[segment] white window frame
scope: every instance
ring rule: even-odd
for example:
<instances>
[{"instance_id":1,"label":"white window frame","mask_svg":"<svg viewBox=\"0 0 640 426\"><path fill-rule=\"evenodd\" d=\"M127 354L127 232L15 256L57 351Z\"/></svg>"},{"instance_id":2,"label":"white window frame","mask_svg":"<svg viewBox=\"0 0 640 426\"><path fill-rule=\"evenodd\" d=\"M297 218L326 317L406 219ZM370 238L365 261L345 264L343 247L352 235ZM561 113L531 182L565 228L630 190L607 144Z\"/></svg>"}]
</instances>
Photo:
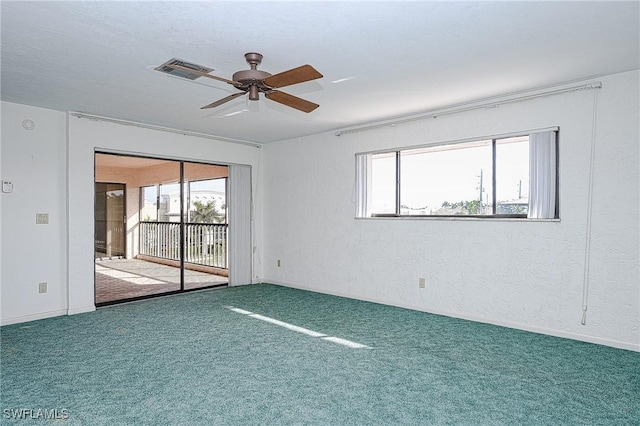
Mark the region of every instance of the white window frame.
<instances>
[{"instance_id":1,"label":"white window frame","mask_svg":"<svg viewBox=\"0 0 640 426\"><path fill-rule=\"evenodd\" d=\"M356 218L407 218L478 219L506 219L543 220L559 220L559 157L558 152L559 126L541 129L488 136L477 137L453 141L446 141L437 143L358 153L355 154L356 166L355 192ZM494 150L492 170L493 187L495 193L495 150L497 140L529 135L530 153L530 187L537 187L536 191L540 194L540 174L532 166L539 163L541 159L533 157L540 152L544 152L546 164L545 175L542 180L547 183L549 191L545 195L545 199L540 203L545 207L532 209L531 190L529 194L529 214L495 214L496 199L494 195L493 206L493 215L458 215L454 216L440 215L411 215L401 214L400 203L400 190L401 186L400 175L400 162L396 160L396 170L395 213L385 214L375 214L371 213L372 156L376 154L395 154L398 159L402 151L441 146L461 145L459 149L464 149L464 145L485 140L491 140ZM533 150L531 143L532 135L541 135L547 146L544 150ZM552 137L545 137L546 133Z\"/></svg>"}]
</instances>

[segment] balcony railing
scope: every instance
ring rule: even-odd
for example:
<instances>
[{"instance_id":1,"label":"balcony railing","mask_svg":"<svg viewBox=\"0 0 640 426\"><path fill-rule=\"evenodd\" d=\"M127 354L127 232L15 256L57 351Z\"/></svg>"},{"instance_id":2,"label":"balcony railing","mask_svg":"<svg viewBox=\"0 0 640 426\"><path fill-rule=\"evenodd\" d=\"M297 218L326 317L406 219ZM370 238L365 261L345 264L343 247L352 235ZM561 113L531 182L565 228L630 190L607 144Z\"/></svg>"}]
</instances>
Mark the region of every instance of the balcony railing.
<instances>
[{"instance_id":1,"label":"balcony railing","mask_svg":"<svg viewBox=\"0 0 640 426\"><path fill-rule=\"evenodd\" d=\"M186 223L185 228L185 237L184 254L185 262L201 265L227 269L227 224L216 224ZM139 254L180 261L180 223L170 222L140 222L139 235Z\"/></svg>"}]
</instances>

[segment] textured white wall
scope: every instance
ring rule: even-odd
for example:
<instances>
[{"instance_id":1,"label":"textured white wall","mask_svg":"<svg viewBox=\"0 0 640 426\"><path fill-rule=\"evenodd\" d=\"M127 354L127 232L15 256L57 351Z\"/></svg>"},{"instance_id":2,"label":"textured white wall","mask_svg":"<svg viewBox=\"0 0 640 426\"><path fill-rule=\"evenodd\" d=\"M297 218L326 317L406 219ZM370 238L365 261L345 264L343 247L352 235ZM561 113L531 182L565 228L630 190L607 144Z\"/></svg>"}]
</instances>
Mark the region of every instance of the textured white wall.
<instances>
[{"instance_id":1,"label":"textured white wall","mask_svg":"<svg viewBox=\"0 0 640 426\"><path fill-rule=\"evenodd\" d=\"M1 324L25 321L64 314L67 306L66 268L66 113L3 102L1 113L1 147L2 179L14 181L14 193L2 193L2 241L2 269L0 289L1 301ZM49 225L36 225L36 213L49 213ZM48 293L38 294L38 282L48 282ZM26 119L31 120L36 124L33 130L23 129L22 122Z\"/></svg>"},{"instance_id":2,"label":"textured white wall","mask_svg":"<svg viewBox=\"0 0 640 426\"><path fill-rule=\"evenodd\" d=\"M340 136L330 133L270 144L264 148L265 248L264 281L562 336L640 350L639 233L639 189L638 71L601 78L604 87L596 91L581 91ZM354 219L355 153L535 129L560 125L560 221L452 220ZM596 149L593 178L593 211L591 236L587 325L581 325L587 223L590 152L595 94L597 94ZM418 277L426 277L426 289L419 289Z\"/></svg>"}]
</instances>

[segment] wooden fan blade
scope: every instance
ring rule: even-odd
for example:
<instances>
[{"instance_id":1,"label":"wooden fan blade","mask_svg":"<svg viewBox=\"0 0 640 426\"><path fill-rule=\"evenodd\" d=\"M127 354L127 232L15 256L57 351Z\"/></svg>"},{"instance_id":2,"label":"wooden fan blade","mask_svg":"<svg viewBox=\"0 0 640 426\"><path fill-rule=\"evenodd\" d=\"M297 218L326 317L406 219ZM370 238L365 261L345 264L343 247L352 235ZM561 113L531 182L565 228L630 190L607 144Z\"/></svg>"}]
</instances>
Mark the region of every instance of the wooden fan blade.
<instances>
[{"instance_id":1,"label":"wooden fan blade","mask_svg":"<svg viewBox=\"0 0 640 426\"><path fill-rule=\"evenodd\" d=\"M172 68L177 69L184 71L204 77L210 78L216 80L225 82L229 84L235 85L239 84L237 82L213 75L205 73L175 64L173 65L167 65Z\"/></svg>"},{"instance_id":2,"label":"wooden fan blade","mask_svg":"<svg viewBox=\"0 0 640 426\"><path fill-rule=\"evenodd\" d=\"M308 113L314 110L319 107L319 105L297 97L284 92L278 91L271 91L264 94L269 99L287 106L297 109L306 113Z\"/></svg>"},{"instance_id":3,"label":"wooden fan blade","mask_svg":"<svg viewBox=\"0 0 640 426\"><path fill-rule=\"evenodd\" d=\"M304 65L299 67L273 75L264 79L264 83L268 86L274 88L279 88L320 78L324 77L310 65Z\"/></svg>"},{"instance_id":4,"label":"wooden fan blade","mask_svg":"<svg viewBox=\"0 0 640 426\"><path fill-rule=\"evenodd\" d=\"M216 107L221 105L236 98L237 97L245 94L247 92L238 92L221 99L217 101L202 107L200 108L203 109L207 109Z\"/></svg>"}]
</instances>

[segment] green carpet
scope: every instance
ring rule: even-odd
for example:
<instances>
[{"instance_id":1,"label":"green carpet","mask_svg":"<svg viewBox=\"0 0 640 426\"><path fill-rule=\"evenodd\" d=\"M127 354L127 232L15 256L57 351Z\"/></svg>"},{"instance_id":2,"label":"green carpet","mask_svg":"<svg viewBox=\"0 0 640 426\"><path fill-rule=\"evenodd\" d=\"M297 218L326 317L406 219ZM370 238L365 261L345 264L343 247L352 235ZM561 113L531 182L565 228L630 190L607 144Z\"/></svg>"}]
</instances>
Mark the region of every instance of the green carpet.
<instances>
[{"instance_id":1,"label":"green carpet","mask_svg":"<svg viewBox=\"0 0 640 426\"><path fill-rule=\"evenodd\" d=\"M622 350L354 300L264 284L197 292L103 308L91 313L49 319L1 327L0 422L16 424L118 425L261 424L365 425L384 424L640 424L640 353ZM369 347L357 349L296 331L231 310L230 306ZM46 420L41 417L56 414L61 418ZM29 419L6 419L17 414Z\"/></svg>"}]
</instances>

